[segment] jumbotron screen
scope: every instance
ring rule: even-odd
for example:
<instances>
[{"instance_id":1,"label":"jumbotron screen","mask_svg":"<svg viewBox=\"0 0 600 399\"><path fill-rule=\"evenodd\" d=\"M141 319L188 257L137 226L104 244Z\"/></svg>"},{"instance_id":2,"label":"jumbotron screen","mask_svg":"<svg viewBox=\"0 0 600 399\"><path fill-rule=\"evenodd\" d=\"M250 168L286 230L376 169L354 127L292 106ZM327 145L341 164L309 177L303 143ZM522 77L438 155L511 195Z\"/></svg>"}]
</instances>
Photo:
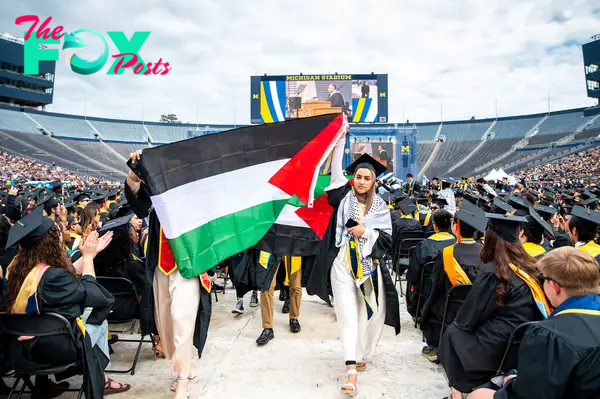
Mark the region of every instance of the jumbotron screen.
<instances>
[{"instance_id":1,"label":"jumbotron screen","mask_svg":"<svg viewBox=\"0 0 600 399\"><path fill-rule=\"evenodd\" d=\"M251 76L251 123L267 123L278 122L290 119L344 112L352 123L388 123L388 74L321 74L319 75L301 75Z\"/></svg>"}]
</instances>

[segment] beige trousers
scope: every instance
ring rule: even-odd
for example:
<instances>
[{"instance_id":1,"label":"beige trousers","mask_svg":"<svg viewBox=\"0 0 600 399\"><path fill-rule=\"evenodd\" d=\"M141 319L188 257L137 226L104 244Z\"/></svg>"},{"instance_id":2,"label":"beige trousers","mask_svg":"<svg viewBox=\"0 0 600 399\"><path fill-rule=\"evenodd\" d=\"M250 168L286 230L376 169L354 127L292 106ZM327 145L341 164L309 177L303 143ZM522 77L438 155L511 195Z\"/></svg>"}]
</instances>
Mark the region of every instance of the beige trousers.
<instances>
[{"instance_id":1,"label":"beige trousers","mask_svg":"<svg viewBox=\"0 0 600 399\"><path fill-rule=\"evenodd\" d=\"M155 308L155 314L157 329L160 336L164 355L172 362L172 370L181 378L188 378L192 376L192 354L194 350L193 343L195 324L200 298L200 278L187 279L183 278L177 269L167 276L157 267L153 281Z\"/></svg>"},{"instance_id":2,"label":"beige trousers","mask_svg":"<svg viewBox=\"0 0 600 399\"><path fill-rule=\"evenodd\" d=\"M290 275L289 275L291 268L290 262L286 262L282 260L277 268L283 263L287 269L289 277L290 312L288 317L291 319L298 319L299 315L302 296L301 276L302 277L301 269ZM261 291L260 298L262 322L262 328L273 328L274 308L274 290L276 285L277 271L276 269L272 282L268 291Z\"/></svg>"}]
</instances>

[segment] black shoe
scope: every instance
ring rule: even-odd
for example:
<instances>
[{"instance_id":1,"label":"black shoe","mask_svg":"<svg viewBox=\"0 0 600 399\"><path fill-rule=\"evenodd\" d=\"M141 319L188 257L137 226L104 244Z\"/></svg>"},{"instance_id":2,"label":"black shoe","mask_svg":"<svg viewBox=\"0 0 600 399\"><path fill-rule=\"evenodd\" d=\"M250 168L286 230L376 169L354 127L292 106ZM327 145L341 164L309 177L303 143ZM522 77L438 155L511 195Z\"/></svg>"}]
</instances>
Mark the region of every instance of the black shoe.
<instances>
[{"instance_id":1,"label":"black shoe","mask_svg":"<svg viewBox=\"0 0 600 399\"><path fill-rule=\"evenodd\" d=\"M290 300L288 299L286 299L283 305L282 309L282 313L284 314L288 314L290 311Z\"/></svg>"},{"instance_id":2,"label":"black shoe","mask_svg":"<svg viewBox=\"0 0 600 399\"><path fill-rule=\"evenodd\" d=\"M274 333L272 328L264 328L260 336L257 338L256 343L261 346L266 344L271 340L274 338Z\"/></svg>"},{"instance_id":3,"label":"black shoe","mask_svg":"<svg viewBox=\"0 0 600 399\"><path fill-rule=\"evenodd\" d=\"M256 307L259 305L258 294L257 296L257 291L253 291L251 295L250 302L250 307Z\"/></svg>"},{"instance_id":4,"label":"black shoe","mask_svg":"<svg viewBox=\"0 0 600 399\"><path fill-rule=\"evenodd\" d=\"M301 327L299 321L296 319L290 319L289 322L290 331L293 333L297 333L301 331Z\"/></svg>"},{"instance_id":5,"label":"black shoe","mask_svg":"<svg viewBox=\"0 0 600 399\"><path fill-rule=\"evenodd\" d=\"M220 292L224 292L224 286L222 286L216 283L213 283L212 288L215 291Z\"/></svg>"},{"instance_id":6,"label":"black shoe","mask_svg":"<svg viewBox=\"0 0 600 399\"><path fill-rule=\"evenodd\" d=\"M68 389L70 385L68 381L64 381L57 383L48 380L38 383L37 377L35 386L36 392L34 392L31 397L33 399L46 399L58 397L64 393Z\"/></svg>"},{"instance_id":7,"label":"black shoe","mask_svg":"<svg viewBox=\"0 0 600 399\"><path fill-rule=\"evenodd\" d=\"M288 299L289 298L289 294L288 287L284 287L280 289L279 299L280 301L284 301Z\"/></svg>"}]
</instances>

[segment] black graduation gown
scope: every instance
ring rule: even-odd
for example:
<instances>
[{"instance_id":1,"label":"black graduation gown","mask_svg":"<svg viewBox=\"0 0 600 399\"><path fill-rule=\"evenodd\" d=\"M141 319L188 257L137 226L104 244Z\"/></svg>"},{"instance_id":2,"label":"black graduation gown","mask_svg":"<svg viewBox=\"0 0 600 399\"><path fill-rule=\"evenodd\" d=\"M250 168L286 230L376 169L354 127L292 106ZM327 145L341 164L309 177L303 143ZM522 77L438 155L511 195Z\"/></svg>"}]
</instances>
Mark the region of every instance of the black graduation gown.
<instances>
[{"instance_id":1,"label":"black graduation gown","mask_svg":"<svg viewBox=\"0 0 600 399\"><path fill-rule=\"evenodd\" d=\"M438 240L434 238L428 238L420 242L415 249L415 256L411 257L406 277L407 279L407 285L406 302L408 312L414 317L416 316L418 297L420 295L419 284L422 269L425 264L433 261L443 248L456 242L456 238L442 240ZM429 291L427 288L425 292Z\"/></svg>"},{"instance_id":2,"label":"black graduation gown","mask_svg":"<svg viewBox=\"0 0 600 399\"><path fill-rule=\"evenodd\" d=\"M142 294L142 299L140 311L141 316L140 324L143 334L149 334L155 331L153 282L154 276L158 263L160 236L160 223L156 214L151 205L150 194L147 190L145 184L142 182L136 197L125 182L125 193L128 203L139 218L144 218L149 217L148 241L145 261L146 265L145 270L144 288ZM194 345L197 349L200 358L206 341L212 310L212 302L211 295L200 285L200 301L195 324L194 341Z\"/></svg>"},{"instance_id":3,"label":"black graduation gown","mask_svg":"<svg viewBox=\"0 0 600 399\"><path fill-rule=\"evenodd\" d=\"M327 192L329 203L334 209L320 248L315 260L312 272L308 280L306 288L309 295L318 295L322 300L331 305L330 297L332 294L330 276L331 268L336 257L339 251L335 244L335 239L337 220L337 214L340 203L346 195L352 189L349 183L341 187ZM387 267L380 266L380 269L382 274L386 298L386 311L385 324L394 327L396 335L400 333L400 318L399 301L397 291ZM373 247L371 255L373 259L379 259L389 251L391 247L391 236L383 231L379 231L379 236Z\"/></svg>"},{"instance_id":4,"label":"black graduation gown","mask_svg":"<svg viewBox=\"0 0 600 399\"><path fill-rule=\"evenodd\" d=\"M560 230L555 233L556 237L553 243L552 244L553 248L559 248L565 246L574 246L574 244L571 240L568 232L565 232L561 230Z\"/></svg>"},{"instance_id":5,"label":"black graduation gown","mask_svg":"<svg viewBox=\"0 0 600 399\"><path fill-rule=\"evenodd\" d=\"M260 250L257 245L243 252L240 258L236 258L240 255L230 258L229 264L232 269L232 281L236 288L237 295L241 297L251 290L256 289L262 291L268 291L272 282L274 276L282 257L274 254L270 254L268 260L266 267L260 264Z\"/></svg>"},{"instance_id":6,"label":"black graduation gown","mask_svg":"<svg viewBox=\"0 0 600 399\"><path fill-rule=\"evenodd\" d=\"M496 308L496 291L499 281L494 272L494 264L484 264L475 281L473 286L455 319L442 336L437 353L438 359L444 368L450 385L462 392L468 393L474 388L487 382L496 373L510 336L516 327L526 322L541 320L542 316L526 283L509 270L510 280L503 308Z\"/></svg>"},{"instance_id":7,"label":"black graduation gown","mask_svg":"<svg viewBox=\"0 0 600 399\"><path fill-rule=\"evenodd\" d=\"M130 258L115 265L99 265L95 263L95 269L97 276L110 277L120 277L125 278L131 281L135 287L139 297L145 288L145 264L139 260L133 259L131 256ZM118 319L124 320L137 317L139 311L138 306L138 301L130 297L116 297L112 308L113 316Z\"/></svg>"},{"instance_id":8,"label":"black graduation gown","mask_svg":"<svg viewBox=\"0 0 600 399\"><path fill-rule=\"evenodd\" d=\"M559 315L529 326L519 348L518 359L518 377L512 380L495 394L494 399L529 398L560 399L594 399L600 397L600 319L599 315L575 314L559 314Z\"/></svg>"},{"instance_id":9,"label":"black graduation gown","mask_svg":"<svg viewBox=\"0 0 600 399\"><path fill-rule=\"evenodd\" d=\"M435 344L439 341L445 306L448 292L452 286L447 274L445 274L442 253L440 252L435 260L432 272L431 289L426 295L422 312L421 317L420 327L427 342ZM454 246L453 251L454 257L471 281L475 281L481 261L480 256L482 246L477 243L459 243ZM452 323L458 309L449 309L447 324Z\"/></svg>"},{"instance_id":10,"label":"black graduation gown","mask_svg":"<svg viewBox=\"0 0 600 399\"><path fill-rule=\"evenodd\" d=\"M70 321L77 340L77 347L73 346L71 339L67 336L37 337L21 344L9 343L8 348L13 358L18 357L23 364L40 363L50 366L76 361L78 351L83 354L85 371L84 375L85 397L91 399L102 398L104 390L104 370L108 364L108 360L101 350L96 347L92 348L89 336L84 337L76 322L76 318L81 316L86 307L93 307L93 311L87 321L88 324L99 325L107 318L114 299L92 276L83 276L78 280L67 270L60 268L49 267L43 275L38 285L37 292L37 300L40 313L58 313ZM58 381L78 374L81 370L68 370L55 376Z\"/></svg>"}]
</instances>

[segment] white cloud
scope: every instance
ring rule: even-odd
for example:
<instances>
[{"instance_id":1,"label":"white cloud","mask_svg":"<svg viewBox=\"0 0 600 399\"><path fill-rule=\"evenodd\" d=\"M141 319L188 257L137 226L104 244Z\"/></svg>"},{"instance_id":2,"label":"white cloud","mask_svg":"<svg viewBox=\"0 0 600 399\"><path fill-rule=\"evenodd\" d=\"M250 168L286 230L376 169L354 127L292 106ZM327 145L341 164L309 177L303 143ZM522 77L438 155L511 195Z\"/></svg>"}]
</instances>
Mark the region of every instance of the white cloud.
<instances>
[{"instance_id":1,"label":"white cloud","mask_svg":"<svg viewBox=\"0 0 600 399\"><path fill-rule=\"evenodd\" d=\"M63 25L70 31L86 27L104 33L111 30L123 31L129 36L135 31L148 30L152 32L140 52L146 62L168 61L174 69L166 76L134 76L130 71L120 76L95 75L81 76L70 72L62 61L57 64L56 91L52 111L80 114L84 112L83 98L87 98L87 115L132 119L156 120L163 111L176 113L185 121L195 122L197 109L200 122L223 123L249 123L250 100L249 83L252 74L321 73L389 73L389 120L429 121L439 120L442 103L444 120L493 117L497 98L499 115L546 112L549 92L553 110L590 105L586 95L580 46L562 46L568 42L584 42L597 32L600 18L592 0L560 1L537 0L525 2L514 0L405 2L382 0L372 4L354 0L337 3L322 1L258 0L241 2L193 1L164 2L139 0L65 3L61 1L29 2L4 0L0 8L2 31L21 36L24 28L13 25L16 17L26 14L54 17L51 26ZM91 46L82 56L91 58L96 54ZM118 52L111 42L110 54Z\"/></svg>"}]
</instances>

